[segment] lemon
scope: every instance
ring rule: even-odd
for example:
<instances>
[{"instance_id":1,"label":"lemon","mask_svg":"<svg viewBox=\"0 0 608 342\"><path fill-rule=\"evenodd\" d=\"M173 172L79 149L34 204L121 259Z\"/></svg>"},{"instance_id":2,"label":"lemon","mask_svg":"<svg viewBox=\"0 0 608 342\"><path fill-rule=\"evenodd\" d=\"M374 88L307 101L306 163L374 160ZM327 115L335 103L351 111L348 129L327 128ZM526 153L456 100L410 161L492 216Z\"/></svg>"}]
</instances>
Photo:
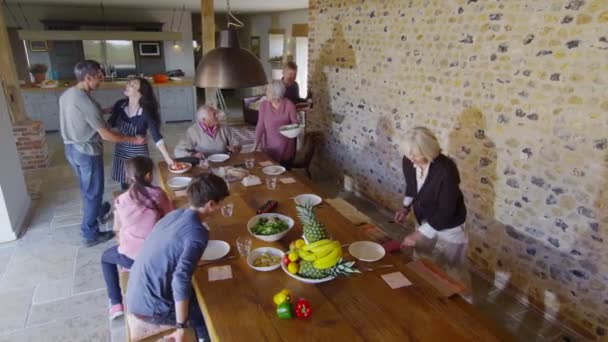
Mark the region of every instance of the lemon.
<instances>
[{"instance_id":1,"label":"lemon","mask_svg":"<svg viewBox=\"0 0 608 342\"><path fill-rule=\"evenodd\" d=\"M273 300L276 305L279 305L284 302L287 301L288 296L284 293L282 292L280 292L275 295L274 294Z\"/></svg>"},{"instance_id":2,"label":"lemon","mask_svg":"<svg viewBox=\"0 0 608 342\"><path fill-rule=\"evenodd\" d=\"M305 245L305 241L303 239L299 239L295 241L295 245L297 249L301 248Z\"/></svg>"},{"instance_id":3,"label":"lemon","mask_svg":"<svg viewBox=\"0 0 608 342\"><path fill-rule=\"evenodd\" d=\"M289 260L292 262L298 261L299 257L298 253L294 252L290 252L288 255Z\"/></svg>"},{"instance_id":4,"label":"lemon","mask_svg":"<svg viewBox=\"0 0 608 342\"><path fill-rule=\"evenodd\" d=\"M288 266L288 270L291 274L295 274L297 273L299 268L297 263L290 263Z\"/></svg>"}]
</instances>

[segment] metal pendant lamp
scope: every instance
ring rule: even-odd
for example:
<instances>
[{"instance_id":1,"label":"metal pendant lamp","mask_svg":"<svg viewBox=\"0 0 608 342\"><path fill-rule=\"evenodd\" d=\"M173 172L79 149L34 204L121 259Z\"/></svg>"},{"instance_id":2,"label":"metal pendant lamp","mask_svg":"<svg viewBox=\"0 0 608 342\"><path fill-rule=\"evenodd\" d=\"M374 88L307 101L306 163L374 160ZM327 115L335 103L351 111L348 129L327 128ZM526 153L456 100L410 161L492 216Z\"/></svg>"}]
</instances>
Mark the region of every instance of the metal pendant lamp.
<instances>
[{"instance_id":1,"label":"metal pendant lamp","mask_svg":"<svg viewBox=\"0 0 608 342\"><path fill-rule=\"evenodd\" d=\"M242 22L235 18L230 11L230 5L228 0L227 16L228 18L228 28L220 32L219 46L205 54L197 67L195 80L196 86L203 88L219 88L224 89L229 88L233 89L240 88L245 88L263 85L268 83L265 71L259 59L249 51L240 48L236 29L230 28L233 26L238 28L243 26ZM232 22L231 19L237 22Z\"/></svg>"}]
</instances>

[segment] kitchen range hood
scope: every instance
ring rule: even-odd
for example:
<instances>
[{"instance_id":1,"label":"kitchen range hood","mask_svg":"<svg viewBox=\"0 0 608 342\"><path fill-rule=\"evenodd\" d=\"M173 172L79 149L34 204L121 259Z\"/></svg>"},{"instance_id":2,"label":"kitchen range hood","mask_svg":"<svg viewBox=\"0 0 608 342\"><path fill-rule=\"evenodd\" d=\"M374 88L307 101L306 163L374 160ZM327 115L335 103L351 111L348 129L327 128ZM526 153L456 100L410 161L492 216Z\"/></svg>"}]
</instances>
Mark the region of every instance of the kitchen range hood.
<instances>
[{"instance_id":1,"label":"kitchen range hood","mask_svg":"<svg viewBox=\"0 0 608 342\"><path fill-rule=\"evenodd\" d=\"M237 33L233 28L220 31L220 37L219 47L208 52L202 59L197 68L195 80L196 86L203 88L209 88L232 89L253 87L267 84L267 79L266 74L258 58L249 51L240 48L238 40Z\"/></svg>"}]
</instances>

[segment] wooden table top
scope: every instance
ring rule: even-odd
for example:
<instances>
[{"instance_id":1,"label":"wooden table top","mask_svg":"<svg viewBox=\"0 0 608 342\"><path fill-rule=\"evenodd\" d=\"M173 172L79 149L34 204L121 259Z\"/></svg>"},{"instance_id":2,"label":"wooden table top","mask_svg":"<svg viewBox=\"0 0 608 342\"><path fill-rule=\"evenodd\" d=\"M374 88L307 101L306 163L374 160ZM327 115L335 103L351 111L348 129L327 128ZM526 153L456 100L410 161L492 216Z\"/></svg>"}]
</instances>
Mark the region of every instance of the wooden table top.
<instances>
[{"instance_id":1,"label":"wooden table top","mask_svg":"<svg viewBox=\"0 0 608 342\"><path fill-rule=\"evenodd\" d=\"M298 182L290 184L277 183L277 189L270 190L263 184L247 188L238 182L230 183L230 196L223 203L234 203L234 215L227 218L218 213L206 221L211 228L211 238L227 241L235 258L199 267L193 278L193 285L213 341L297 341L302 340L367 341L511 341L512 337L459 296L448 299L441 297L438 292L415 273L404 266L407 261L400 255L388 255L378 262L364 265L393 264L394 268L380 269L315 285L302 283L288 276L280 269L270 272L259 272L250 268L244 258L238 255L235 241L240 236L249 236L245 225L260 206L270 199L280 202L275 212L292 217L297 223L281 241L270 243L252 238L253 248L269 246L287 250L290 242L301 237L302 231L292 198L298 194L315 192L311 182L295 173L287 172L278 178L294 178ZM333 239L346 243L370 239L326 202L317 208L317 217L325 225ZM285 288L289 289L295 299L306 298L311 302L312 314L309 319L282 320L277 317L272 295ZM403 273L414 285L392 290L380 276L396 271ZM231 265L233 279L208 282L209 267ZM159 163L162 185L178 206L185 205L185 200L166 186L166 181L174 175L168 171L165 162ZM257 162L271 160L262 153L236 155L222 165L241 164L245 158L255 157ZM260 165L256 162L256 167L249 171L264 180ZM195 175L202 170L192 170L184 175Z\"/></svg>"}]
</instances>

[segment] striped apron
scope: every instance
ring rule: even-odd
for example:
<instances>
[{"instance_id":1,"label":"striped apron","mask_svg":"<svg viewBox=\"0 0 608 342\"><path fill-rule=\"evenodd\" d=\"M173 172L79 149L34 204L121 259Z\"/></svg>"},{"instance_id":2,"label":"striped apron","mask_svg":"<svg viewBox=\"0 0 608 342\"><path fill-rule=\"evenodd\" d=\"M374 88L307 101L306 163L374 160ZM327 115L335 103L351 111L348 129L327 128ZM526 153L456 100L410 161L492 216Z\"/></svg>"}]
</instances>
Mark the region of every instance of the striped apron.
<instances>
[{"instance_id":1,"label":"striped apron","mask_svg":"<svg viewBox=\"0 0 608 342\"><path fill-rule=\"evenodd\" d=\"M113 161L112 179L117 182L122 183L127 183L125 168L125 161L136 156L142 156L149 157L149 152L147 144L139 145L128 143L124 143L116 143ZM136 125L128 121L123 120L122 115L118 119L117 126L121 134L127 136L137 136L137 129ZM141 114L133 117L134 118L140 116Z\"/></svg>"}]
</instances>

